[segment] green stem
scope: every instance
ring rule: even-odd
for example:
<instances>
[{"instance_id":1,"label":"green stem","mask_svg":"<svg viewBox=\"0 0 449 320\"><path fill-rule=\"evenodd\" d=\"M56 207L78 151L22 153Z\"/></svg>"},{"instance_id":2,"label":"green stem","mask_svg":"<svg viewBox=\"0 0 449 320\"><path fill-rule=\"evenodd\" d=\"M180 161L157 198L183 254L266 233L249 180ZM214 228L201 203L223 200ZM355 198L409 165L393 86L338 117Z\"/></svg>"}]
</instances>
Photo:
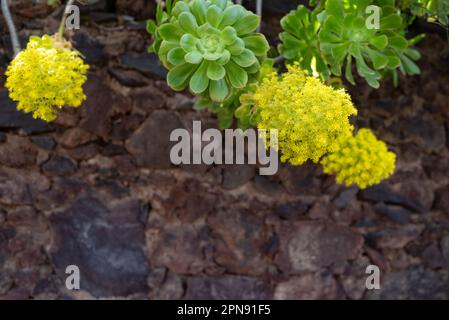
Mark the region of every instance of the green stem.
<instances>
[{"instance_id":1,"label":"green stem","mask_svg":"<svg viewBox=\"0 0 449 320\"><path fill-rule=\"evenodd\" d=\"M66 22L66 20L68 16L68 10L71 5L73 5L76 0L69 0L66 5L64 10L62 18L58 32L58 35L62 38L63 38L65 30Z\"/></svg>"}]
</instances>

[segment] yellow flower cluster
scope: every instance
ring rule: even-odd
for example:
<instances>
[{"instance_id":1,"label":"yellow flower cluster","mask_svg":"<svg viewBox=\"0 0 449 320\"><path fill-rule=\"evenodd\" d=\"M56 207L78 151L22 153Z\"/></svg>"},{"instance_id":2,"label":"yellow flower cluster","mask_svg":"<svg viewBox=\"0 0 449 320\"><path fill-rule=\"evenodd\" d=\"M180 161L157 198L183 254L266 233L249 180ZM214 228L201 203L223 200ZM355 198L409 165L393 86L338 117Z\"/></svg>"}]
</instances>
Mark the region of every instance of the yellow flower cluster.
<instances>
[{"instance_id":1,"label":"yellow flower cluster","mask_svg":"<svg viewBox=\"0 0 449 320\"><path fill-rule=\"evenodd\" d=\"M348 135L354 130L349 121L349 117L358 113L350 99L349 95L342 90L337 90L324 84L319 80L309 76L296 64L288 66L288 71L279 77L275 72L266 77L254 94L255 106L260 115L259 129L278 129L278 148L282 152L281 161L287 161L294 165L299 165L310 159L315 162L319 162L320 158L324 155L335 150L337 138L342 135Z\"/></svg>"},{"instance_id":2,"label":"yellow flower cluster","mask_svg":"<svg viewBox=\"0 0 449 320\"><path fill-rule=\"evenodd\" d=\"M338 147L334 152L330 154L321 161L324 167L324 172L328 174L335 174L337 183L343 183L347 186L352 184L356 184L362 189L379 183L394 173L396 156L393 152L389 152L385 143L377 139L375 135L368 129L360 129L356 135L343 136L337 139Z\"/></svg>"},{"instance_id":3,"label":"yellow flower cluster","mask_svg":"<svg viewBox=\"0 0 449 320\"><path fill-rule=\"evenodd\" d=\"M86 74L88 67L79 56L78 52L71 50L70 44L62 39L45 35L41 38L37 37L31 37L26 49L19 53L9 66L6 73L7 79L6 86L9 90L11 99L18 102L17 108L25 112L32 112L34 118L39 118L49 122L56 118L58 109L64 106L79 107L86 97L83 92L82 86L86 80Z\"/></svg>"}]
</instances>

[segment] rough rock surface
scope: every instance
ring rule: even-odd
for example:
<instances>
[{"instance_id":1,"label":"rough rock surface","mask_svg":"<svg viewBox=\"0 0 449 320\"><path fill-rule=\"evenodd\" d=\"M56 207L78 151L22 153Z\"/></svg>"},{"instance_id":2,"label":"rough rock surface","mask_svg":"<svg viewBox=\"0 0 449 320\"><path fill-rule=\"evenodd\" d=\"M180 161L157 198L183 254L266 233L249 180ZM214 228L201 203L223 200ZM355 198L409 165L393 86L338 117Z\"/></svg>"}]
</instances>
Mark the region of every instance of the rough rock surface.
<instances>
[{"instance_id":1,"label":"rough rock surface","mask_svg":"<svg viewBox=\"0 0 449 320\"><path fill-rule=\"evenodd\" d=\"M356 126L369 127L396 152L398 161L395 175L380 185L363 190L336 185L332 177L324 176L319 166L308 163L300 167L281 165L275 176L259 176L257 166L171 165L169 133L176 128L191 128L193 120L201 120L204 128L218 127L216 119L210 113L194 111L188 93L174 93L165 83L166 72L146 50L150 41L143 24L130 20L127 14L144 19L155 14L153 5L144 10L145 1L120 0L114 8L103 1L81 8L88 22L74 38L76 45L92 65L84 91L88 98L81 107L64 109L54 123L46 124L16 110L4 87L4 71L11 54L9 46L0 43L0 299L75 299L98 298L181 299L449 299L449 95L448 41L431 34L419 44L423 57L420 62L423 71L420 76L401 78L399 87L394 88L388 79L377 91L361 83L356 87L349 86L352 98L359 109ZM48 6L14 6L21 36L56 30L58 22ZM263 31L272 36L279 28L269 16L297 5L297 1L267 1ZM66 266L75 264L81 269L81 291L70 291L65 288ZM370 291L365 288L366 266L376 264L381 270L381 291ZM0 30L6 35L5 26L0 18Z\"/></svg>"}]
</instances>

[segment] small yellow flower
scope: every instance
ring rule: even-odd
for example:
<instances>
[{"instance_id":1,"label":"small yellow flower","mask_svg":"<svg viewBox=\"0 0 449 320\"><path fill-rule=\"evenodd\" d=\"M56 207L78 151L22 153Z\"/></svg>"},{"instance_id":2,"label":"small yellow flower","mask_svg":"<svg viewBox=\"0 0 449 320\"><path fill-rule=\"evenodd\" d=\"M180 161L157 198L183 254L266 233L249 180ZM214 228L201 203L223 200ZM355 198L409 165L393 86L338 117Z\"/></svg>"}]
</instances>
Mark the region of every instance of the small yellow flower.
<instances>
[{"instance_id":1,"label":"small yellow flower","mask_svg":"<svg viewBox=\"0 0 449 320\"><path fill-rule=\"evenodd\" d=\"M337 90L324 84L319 80L309 76L296 65L288 65L288 72L279 77L275 72L266 77L253 96L256 108L260 115L259 129L278 129L278 139L279 149L282 153L281 160L285 162L287 161L294 165L299 165L310 159L317 163L326 154L336 148L336 139L342 135L348 135L354 130L349 121L349 117L358 113L350 99L349 95L342 90Z\"/></svg>"},{"instance_id":2,"label":"small yellow flower","mask_svg":"<svg viewBox=\"0 0 449 320\"><path fill-rule=\"evenodd\" d=\"M79 56L79 53L71 49L70 43L60 38L45 35L41 38L37 37L31 37L26 49L20 52L11 63L6 72L7 79L6 83L11 99L18 102L17 109L26 112L32 112L34 118L39 118L49 122L56 118L58 110L64 106L79 107L86 97L83 92L82 86L87 79L85 75L89 67Z\"/></svg>"},{"instance_id":3,"label":"small yellow flower","mask_svg":"<svg viewBox=\"0 0 449 320\"><path fill-rule=\"evenodd\" d=\"M328 174L335 174L337 183L343 183L347 186L354 184L358 185L362 189L379 183L390 176L394 173L396 156L393 152L388 151L386 144L382 141L378 140L374 134L368 129L360 129L356 135L341 136L337 141L338 147L321 161L324 167L324 172Z\"/></svg>"}]
</instances>

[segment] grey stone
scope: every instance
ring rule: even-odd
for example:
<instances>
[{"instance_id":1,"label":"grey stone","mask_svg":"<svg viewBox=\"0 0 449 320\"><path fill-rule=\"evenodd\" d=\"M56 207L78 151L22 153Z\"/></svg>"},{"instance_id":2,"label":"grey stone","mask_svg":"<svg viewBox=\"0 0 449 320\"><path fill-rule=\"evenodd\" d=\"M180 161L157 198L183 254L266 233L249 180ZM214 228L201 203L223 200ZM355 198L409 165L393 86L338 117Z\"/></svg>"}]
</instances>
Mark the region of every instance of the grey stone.
<instances>
[{"instance_id":1,"label":"grey stone","mask_svg":"<svg viewBox=\"0 0 449 320\"><path fill-rule=\"evenodd\" d=\"M401 207L397 206L386 205L382 203L377 203L374 208L376 213L386 217L395 223L404 225L410 222L410 211L407 210Z\"/></svg>"},{"instance_id":2,"label":"grey stone","mask_svg":"<svg viewBox=\"0 0 449 320\"><path fill-rule=\"evenodd\" d=\"M381 289L370 291L367 297L369 299L394 300L445 300L449 299L449 276L447 272L436 272L418 267L402 271L386 274L384 279L381 284Z\"/></svg>"},{"instance_id":3,"label":"grey stone","mask_svg":"<svg viewBox=\"0 0 449 320\"><path fill-rule=\"evenodd\" d=\"M156 76L156 77L165 79L167 75L167 72L160 63L158 57L154 54L140 54L127 52L120 57L121 64L128 68L136 70L142 72L143 74Z\"/></svg>"},{"instance_id":4,"label":"grey stone","mask_svg":"<svg viewBox=\"0 0 449 320\"><path fill-rule=\"evenodd\" d=\"M63 156L55 155L49 159L47 162L42 165L42 168L43 172L51 175L55 175L64 176L74 174L77 170L77 166L75 162L70 159Z\"/></svg>"},{"instance_id":5,"label":"grey stone","mask_svg":"<svg viewBox=\"0 0 449 320\"><path fill-rule=\"evenodd\" d=\"M5 89L0 90L0 128L11 129L21 129L27 134L33 134L47 132L54 130L49 124L43 121L38 119L34 119L31 114L27 114L17 110L16 107L16 103L11 100L8 95L8 91Z\"/></svg>"},{"instance_id":6,"label":"grey stone","mask_svg":"<svg viewBox=\"0 0 449 320\"><path fill-rule=\"evenodd\" d=\"M150 271L149 265L143 250L144 244L144 226L139 220L144 208L139 201L131 199L112 204L107 207L97 199L88 197L82 197L76 201L66 211L51 216L51 223L56 238L51 253L52 259L59 275L65 278L65 269L67 265L76 264L80 269L83 289L98 297L124 296L148 291L146 280Z\"/></svg>"}]
</instances>

